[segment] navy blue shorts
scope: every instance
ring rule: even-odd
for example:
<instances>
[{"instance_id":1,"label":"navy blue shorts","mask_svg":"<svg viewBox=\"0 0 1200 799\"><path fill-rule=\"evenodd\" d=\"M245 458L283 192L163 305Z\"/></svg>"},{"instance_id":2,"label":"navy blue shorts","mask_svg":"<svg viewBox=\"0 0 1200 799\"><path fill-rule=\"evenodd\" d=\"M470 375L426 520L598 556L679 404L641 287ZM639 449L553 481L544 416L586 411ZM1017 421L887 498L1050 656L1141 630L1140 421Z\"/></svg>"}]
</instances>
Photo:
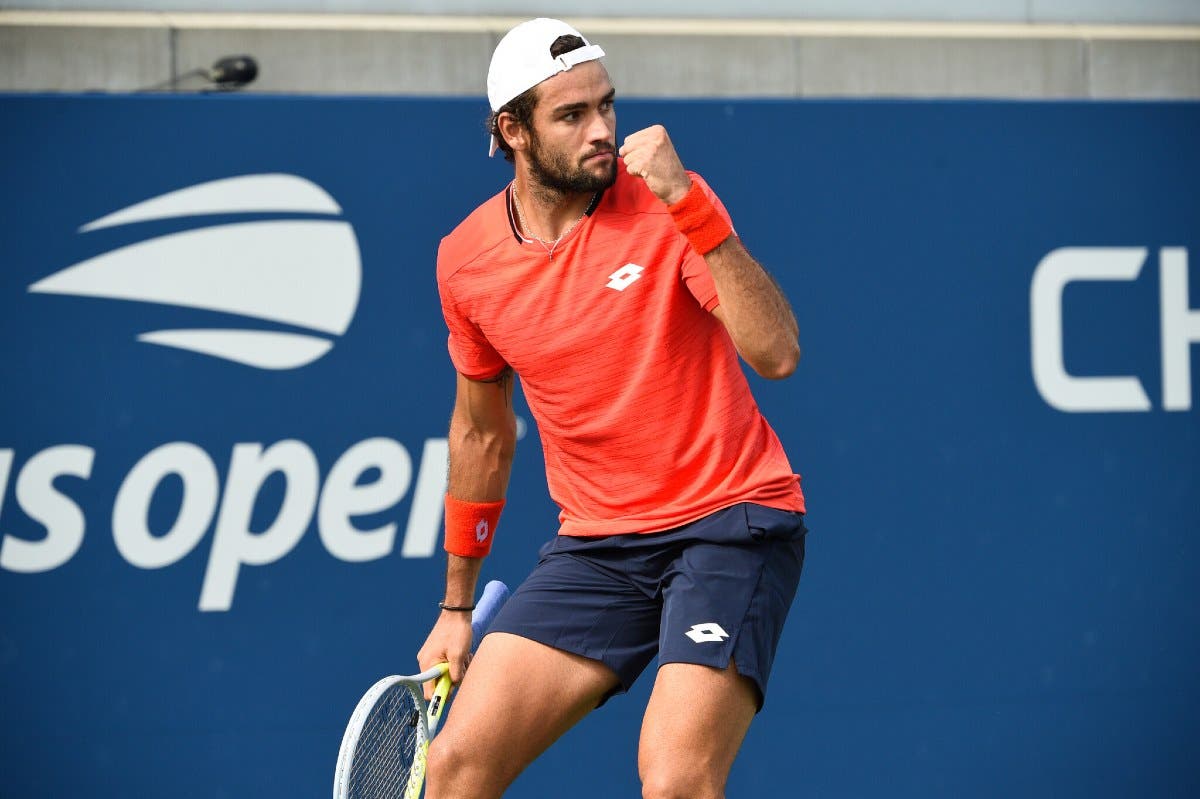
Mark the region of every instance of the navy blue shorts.
<instances>
[{"instance_id":1,"label":"navy blue shorts","mask_svg":"<svg viewBox=\"0 0 1200 799\"><path fill-rule=\"evenodd\" d=\"M625 692L657 654L661 663L681 662L726 668L732 659L739 673L757 683L760 709L779 637L798 584L804 558L806 530L802 514L745 503L718 511L691 524L659 533L584 537L557 536L542 548L538 565L502 608L489 631L510 633L605 663L617 674L621 686L611 693Z\"/></svg>"}]
</instances>

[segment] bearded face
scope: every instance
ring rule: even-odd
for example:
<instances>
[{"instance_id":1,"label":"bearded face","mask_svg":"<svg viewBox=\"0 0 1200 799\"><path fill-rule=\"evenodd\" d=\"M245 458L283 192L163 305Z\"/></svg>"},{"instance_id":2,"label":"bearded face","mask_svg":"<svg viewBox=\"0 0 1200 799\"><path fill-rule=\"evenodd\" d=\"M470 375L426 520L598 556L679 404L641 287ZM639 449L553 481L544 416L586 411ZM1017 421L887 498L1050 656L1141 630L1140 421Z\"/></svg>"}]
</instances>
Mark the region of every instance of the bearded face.
<instances>
[{"instance_id":1,"label":"bearded face","mask_svg":"<svg viewBox=\"0 0 1200 799\"><path fill-rule=\"evenodd\" d=\"M614 152L614 146L607 142L599 143L580 156L563 148L555 148L538 136L535 128L531 126L529 130L530 147L527 151L531 175L540 184L561 194L584 193L593 193L609 187L616 181L616 158L600 159L599 163L588 164L586 160L600 153Z\"/></svg>"}]
</instances>

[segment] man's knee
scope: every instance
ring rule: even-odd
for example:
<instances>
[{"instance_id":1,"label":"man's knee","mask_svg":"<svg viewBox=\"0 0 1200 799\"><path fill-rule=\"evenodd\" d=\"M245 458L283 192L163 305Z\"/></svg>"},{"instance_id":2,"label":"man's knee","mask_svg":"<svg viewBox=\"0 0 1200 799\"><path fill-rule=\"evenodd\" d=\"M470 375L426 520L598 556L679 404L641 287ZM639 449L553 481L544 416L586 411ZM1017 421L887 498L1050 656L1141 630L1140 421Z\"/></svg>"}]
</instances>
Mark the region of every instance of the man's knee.
<instances>
[{"instance_id":1,"label":"man's knee","mask_svg":"<svg viewBox=\"0 0 1200 799\"><path fill-rule=\"evenodd\" d=\"M711 774L705 774L700 766L696 769L685 772L662 769L651 769L642 775L642 799L724 799L724 781Z\"/></svg>"},{"instance_id":2,"label":"man's knee","mask_svg":"<svg viewBox=\"0 0 1200 799\"><path fill-rule=\"evenodd\" d=\"M499 781L495 775L486 774L486 765L477 755L473 757L466 742L458 736L442 734L432 740L427 756L426 795L429 799L452 799L456 797L499 797L501 792L492 790Z\"/></svg>"},{"instance_id":3,"label":"man's knee","mask_svg":"<svg viewBox=\"0 0 1200 799\"><path fill-rule=\"evenodd\" d=\"M453 786L448 784L448 777L457 773L456 760L462 759L462 752L452 745L448 737L443 736L434 739L431 743L427 754L426 779L426 796L453 796Z\"/></svg>"},{"instance_id":4,"label":"man's knee","mask_svg":"<svg viewBox=\"0 0 1200 799\"><path fill-rule=\"evenodd\" d=\"M432 784L440 782L442 775L456 774L458 763L462 761L464 755L460 747L456 747L449 736L440 736L431 741L427 756L427 781Z\"/></svg>"}]
</instances>

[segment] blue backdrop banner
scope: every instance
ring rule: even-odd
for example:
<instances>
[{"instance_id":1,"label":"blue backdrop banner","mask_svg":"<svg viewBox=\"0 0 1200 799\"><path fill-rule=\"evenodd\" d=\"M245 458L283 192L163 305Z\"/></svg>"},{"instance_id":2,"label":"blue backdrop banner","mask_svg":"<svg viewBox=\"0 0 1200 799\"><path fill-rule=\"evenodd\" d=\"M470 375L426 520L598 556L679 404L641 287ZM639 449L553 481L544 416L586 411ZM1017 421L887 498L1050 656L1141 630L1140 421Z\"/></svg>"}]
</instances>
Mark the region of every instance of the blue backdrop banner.
<instances>
[{"instance_id":1,"label":"blue backdrop banner","mask_svg":"<svg viewBox=\"0 0 1200 799\"><path fill-rule=\"evenodd\" d=\"M922 797L1196 796L1200 787L1194 743L1200 735L1200 362L1200 103L622 101L620 133L663 122L682 156L721 195L749 249L773 272L795 305L805 353L796 376L777 384L751 377L756 396L806 481L809 561L778 656L769 698L730 777L729 796ZM359 695L383 674L411 672L442 592L441 503L453 382L433 273L438 240L512 176L506 162L486 159L482 101L221 96L0 96L0 329L5 377L0 387L0 797L326 797L342 730ZM594 713L515 783L513 797L638 796L635 741L651 677ZM520 443L505 517L483 578L519 583L556 527L534 425L522 400Z\"/></svg>"}]
</instances>

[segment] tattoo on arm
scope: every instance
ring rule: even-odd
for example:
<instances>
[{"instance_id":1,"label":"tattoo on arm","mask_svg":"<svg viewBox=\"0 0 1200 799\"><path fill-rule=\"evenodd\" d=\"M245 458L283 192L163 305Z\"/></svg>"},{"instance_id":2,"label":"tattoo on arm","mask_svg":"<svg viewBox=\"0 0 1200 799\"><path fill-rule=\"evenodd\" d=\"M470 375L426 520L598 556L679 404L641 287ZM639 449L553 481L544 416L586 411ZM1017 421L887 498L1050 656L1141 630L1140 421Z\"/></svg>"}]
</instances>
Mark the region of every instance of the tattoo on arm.
<instances>
[{"instance_id":1,"label":"tattoo on arm","mask_svg":"<svg viewBox=\"0 0 1200 799\"><path fill-rule=\"evenodd\" d=\"M514 372L511 366L505 365L499 373L491 378L481 379L477 382L486 383L497 383L503 385L509 380L510 380Z\"/></svg>"},{"instance_id":2,"label":"tattoo on arm","mask_svg":"<svg viewBox=\"0 0 1200 799\"><path fill-rule=\"evenodd\" d=\"M498 374L490 378L477 381L483 383L495 384L504 392L506 407L509 400L509 394L508 390L513 380L515 373L511 366L506 365Z\"/></svg>"}]
</instances>

